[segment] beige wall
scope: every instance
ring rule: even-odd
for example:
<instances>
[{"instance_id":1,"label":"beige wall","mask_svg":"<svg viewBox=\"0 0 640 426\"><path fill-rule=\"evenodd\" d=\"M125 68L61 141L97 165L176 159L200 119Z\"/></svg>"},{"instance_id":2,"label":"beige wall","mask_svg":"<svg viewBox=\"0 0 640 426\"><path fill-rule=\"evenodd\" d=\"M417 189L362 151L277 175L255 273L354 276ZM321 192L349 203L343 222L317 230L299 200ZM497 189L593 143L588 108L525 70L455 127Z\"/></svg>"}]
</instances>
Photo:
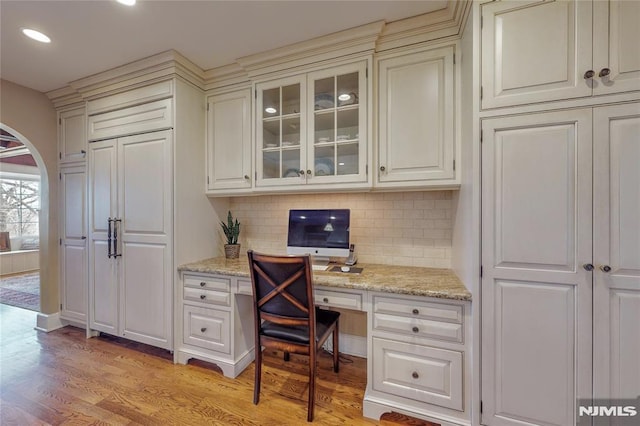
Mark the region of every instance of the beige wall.
<instances>
[{"instance_id":1,"label":"beige wall","mask_svg":"<svg viewBox=\"0 0 640 426\"><path fill-rule=\"evenodd\" d=\"M44 94L4 80L0 80L0 123L16 136L22 139L31 151L42 173L41 182L40 247L41 293L41 311L46 314L58 312L59 301L58 280L58 225L57 192L58 188L57 169L57 137L56 112L51 102Z\"/></svg>"},{"instance_id":2,"label":"beige wall","mask_svg":"<svg viewBox=\"0 0 640 426\"><path fill-rule=\"evenodd\" d=\"M347 208L351 210L351 241L355 243L359 262L443 268L451 268L452 224L452 191L418 191L411 192L367 193L339 193L304 195L283 195L236 197L230 199L229 208L241 223L240 240L243 252L249 249L277 254L286 252L288 209ZM226 212L218 211L218 217L225 218Z\"/></svg>"}]
</instances>

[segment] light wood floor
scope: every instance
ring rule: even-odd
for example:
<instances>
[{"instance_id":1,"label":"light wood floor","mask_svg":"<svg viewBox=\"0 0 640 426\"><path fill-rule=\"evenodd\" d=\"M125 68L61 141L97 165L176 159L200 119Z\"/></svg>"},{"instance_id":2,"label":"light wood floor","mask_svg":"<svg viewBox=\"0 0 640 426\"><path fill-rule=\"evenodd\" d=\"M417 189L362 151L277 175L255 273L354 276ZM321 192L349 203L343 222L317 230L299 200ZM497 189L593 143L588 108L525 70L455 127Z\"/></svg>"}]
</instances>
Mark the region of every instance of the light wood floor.
<instances>
[{"instance_id":1,"label":"light wood floor","mask_svg":"<svg viewBox=\"0 0 640 426\"><path fill-rule=\"evenodd\" d=\"M267 354L263 371L261 399L258 405L252 404L254 368L252 363L237 379L226 379L209 364L173 365L169 352L109 337L86 339L84 330L69 326L49 333L34 331L36 313L0 304L0 425L86 425L90 424L147 425L271 425L306 424L306 403L308 391L306 357L291 355L291 362L285 363L277 352ZM314 423L358 425L385 424L424 424L410 420L391 423L373 421L362 417L362 403L366 379L366 359L345 356L338 375L331 371L331 355L325 354L320 358Z\"/></svg>"}]
</instances>

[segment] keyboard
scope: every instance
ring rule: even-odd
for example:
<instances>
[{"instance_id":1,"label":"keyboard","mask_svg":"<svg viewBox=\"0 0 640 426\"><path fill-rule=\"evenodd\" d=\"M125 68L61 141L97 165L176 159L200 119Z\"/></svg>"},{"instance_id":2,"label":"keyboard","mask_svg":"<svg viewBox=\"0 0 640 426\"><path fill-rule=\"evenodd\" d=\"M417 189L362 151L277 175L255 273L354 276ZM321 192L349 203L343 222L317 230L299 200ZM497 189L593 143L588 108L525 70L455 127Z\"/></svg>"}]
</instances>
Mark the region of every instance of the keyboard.
<instances>
[{"instance_id":1,"label":"keyboard","mask_svg":"<svg viewBox=\"0 0 640 426\"><path fill-rule=\"evenodd\" d=\"M312 264L312 270L315 271L325 271L328 269L329 265L324 265Z\"/></svg>"}]
</instances>

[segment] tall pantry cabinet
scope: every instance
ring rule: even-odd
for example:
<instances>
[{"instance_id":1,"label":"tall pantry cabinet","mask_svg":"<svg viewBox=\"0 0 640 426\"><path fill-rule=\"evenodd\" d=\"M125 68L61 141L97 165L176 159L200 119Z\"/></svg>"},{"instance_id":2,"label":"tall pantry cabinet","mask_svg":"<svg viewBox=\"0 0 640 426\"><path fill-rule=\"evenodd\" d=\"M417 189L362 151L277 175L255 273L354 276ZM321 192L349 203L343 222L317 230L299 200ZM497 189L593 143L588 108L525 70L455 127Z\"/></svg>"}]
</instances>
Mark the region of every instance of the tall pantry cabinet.
<instances>
[{"instance_id":1,"label":"tall pantry cabinet","mask_svg":"<svg viewBox=\"0 0 640 426\"><path fill-rule=\"evenodd\" d=\"M86 115L84 105L75 105L58 111L58 135L60 192L59 203L60 219L59 223L60 265L60 318L65 321L84 326L86 321L87 305L87 203L86 157L87 149L86 126Z\"/></svg>"},{"instance_id":2,"label":"tall pantry cabinet","mask_svg":"<svg viewBox=\"0 0 640 426\"><path fill-rule=\"evenodd\" d=\"M481 423L488 425L515 425L538 424L573 425L579 421L577 404L590 404L591 398L636 398L640 393L640 240L640 173L640 53L635 42L640 34L628 17L640 17L640 3L619 1L505 2L485 3L478 7L481 15L481 190L482 194L481 363Z\"/></svg>"},{"instance_id":3,"label":"tall pantry cabinet","mask_svg":"<svg viewBox=\"0 0 640 426\"><path fill-rule=\"evenodd\" d=\"M210 210L210 206L199 185L192 184L204 180L204 169L199 166L204 154L204 100L203 92L178 78L177 78L87 102L88 128L88 217L89 229L88 328L90 333L102 332L171 350L173 346L173 312L174 282L177 278L177 264L214 254L215 234L213 227L216 219L203 217Z\"/></svg>"}]
</instances>

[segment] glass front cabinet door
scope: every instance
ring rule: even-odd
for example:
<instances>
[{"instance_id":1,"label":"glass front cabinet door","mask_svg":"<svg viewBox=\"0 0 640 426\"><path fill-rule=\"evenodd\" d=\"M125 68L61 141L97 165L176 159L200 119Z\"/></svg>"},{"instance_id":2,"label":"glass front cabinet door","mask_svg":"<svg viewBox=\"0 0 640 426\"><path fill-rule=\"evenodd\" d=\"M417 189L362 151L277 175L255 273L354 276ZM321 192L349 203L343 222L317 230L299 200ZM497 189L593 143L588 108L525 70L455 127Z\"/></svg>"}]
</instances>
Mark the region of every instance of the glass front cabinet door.
<instances>
[{"instance_id":1,"label":"glass front cabinet door","mask_svg":"<svg viewBox=\"0 0 640 426\"><path fill-rule=\"evenodd\" d=\"M257 84L256 118L257 187L352 184L367 181L367 136L366 61L310 73L292 78Z\"/></svg>"}]
</instances>

